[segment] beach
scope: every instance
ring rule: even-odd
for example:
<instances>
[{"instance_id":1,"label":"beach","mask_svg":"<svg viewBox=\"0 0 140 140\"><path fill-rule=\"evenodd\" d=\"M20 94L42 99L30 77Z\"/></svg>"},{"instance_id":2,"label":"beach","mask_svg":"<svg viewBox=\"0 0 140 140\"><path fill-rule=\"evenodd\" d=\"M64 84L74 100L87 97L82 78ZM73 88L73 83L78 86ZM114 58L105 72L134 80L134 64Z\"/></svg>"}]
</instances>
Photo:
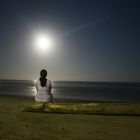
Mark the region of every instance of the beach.
<instances>
[{"instance_id":1,"label":"beach","mask_svg":"<svg viewBox=\"0 0 140 140\"><path fill-rule=\"evenodd\" d=\"M125 140L123 139L132 140L139 140L140 138L140 132L139 134L140 126L140 117L138 116L128 116L106 115L97 115L77 114L73 114L45 113L23 112L21 112L20 108L23 103L30 101L34 100L33 99L25 97L7 96L0 96L0 139L3 140L21 140L25 139L27 140L31 139L38 140L44 140L48 139L53 140L63 140L61 139L70 140L92 140L90 139L99 140Z\"/></svg>"}]
</instances>

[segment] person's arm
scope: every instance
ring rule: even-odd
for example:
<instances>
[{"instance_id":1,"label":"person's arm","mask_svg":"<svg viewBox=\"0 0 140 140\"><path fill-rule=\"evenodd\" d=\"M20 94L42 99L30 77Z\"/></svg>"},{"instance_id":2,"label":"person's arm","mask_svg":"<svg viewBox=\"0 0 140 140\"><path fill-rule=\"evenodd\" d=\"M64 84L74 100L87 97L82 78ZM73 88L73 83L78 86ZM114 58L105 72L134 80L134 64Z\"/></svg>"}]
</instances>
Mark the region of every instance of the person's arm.
<instances>
[{"instance_id":1,"label":"person's arm","mask_svg":"<svg viewBox=\"0 0 140 140\"><path fill-rule=\"evenodd\" d=\"M38 93L37 81L35 84L36 90Z\"/></svg>"},{"instance_id":2,"label":"person's arm","mask_svg":"<svg viewBox=\"0 0 140 140\"><path fill-rule=\"evenodd\" d=\"M52 84L51 80L47 81L49 82L48 87L48 92L51 93L52 88Z\"/></svg>"},{"instance_id":3,"label":"person's arm","mask_svg":"<svg viewBox=\"0 0 140 140\"><path fill-rule=\"evenodd\" d=\"M38 93L38 89L36 84L36 90Z\"/></svg>"},{"instance_id":4,"label":"person's arm","mask_svg":"<svg viewBox=\"0 0 140 140\"><path fill-rule=\"evenodd\" d=\"M51 93L52 85L50 84L48 88L48 92Z\"/></svg>"}]
</instances>

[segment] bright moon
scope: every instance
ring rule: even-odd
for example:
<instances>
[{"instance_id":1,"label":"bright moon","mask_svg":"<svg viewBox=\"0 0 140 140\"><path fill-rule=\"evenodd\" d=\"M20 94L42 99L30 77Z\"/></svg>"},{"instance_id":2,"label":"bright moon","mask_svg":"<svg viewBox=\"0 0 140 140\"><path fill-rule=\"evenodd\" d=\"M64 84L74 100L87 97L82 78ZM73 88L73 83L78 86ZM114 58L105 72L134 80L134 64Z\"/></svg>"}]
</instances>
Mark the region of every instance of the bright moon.
<instances>
[{"instance_id":1,"label":"bright moon","mask_svg":"<svg viewBox=\"0 0 140 140\"><path fill-rule=\"evenodd\" d=\"M35 39L35 45L39 51L43 51L42 52L50 50L52 46L52 42L51 38L47 37L49 36L43 35L37 35Z\"/></svg>"}]
</instances>

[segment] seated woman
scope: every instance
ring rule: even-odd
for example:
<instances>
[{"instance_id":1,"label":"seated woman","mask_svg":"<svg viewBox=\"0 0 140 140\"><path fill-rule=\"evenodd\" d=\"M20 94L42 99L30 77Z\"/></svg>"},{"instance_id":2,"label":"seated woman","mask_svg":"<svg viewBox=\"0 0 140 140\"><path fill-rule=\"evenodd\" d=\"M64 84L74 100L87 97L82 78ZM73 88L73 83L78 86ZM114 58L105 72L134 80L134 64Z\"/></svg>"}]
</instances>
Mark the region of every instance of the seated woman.
<instances>
[{"instance_id":1,"label":"seated woman","mask_svg":"<svg viewBox=\"0 0 140 140\"><path fill-rule=\"evenodd\" d=\"M49 80L46 78L47 74L47 71L44 69L40 71L40 76L41 76L39 80L37 80L36 85L37 94L35 96L35 101L40 102L48 102L52 101L53 96L52 95L51 91L52 85L51 80Z\"/></svg>"}]
</instances>

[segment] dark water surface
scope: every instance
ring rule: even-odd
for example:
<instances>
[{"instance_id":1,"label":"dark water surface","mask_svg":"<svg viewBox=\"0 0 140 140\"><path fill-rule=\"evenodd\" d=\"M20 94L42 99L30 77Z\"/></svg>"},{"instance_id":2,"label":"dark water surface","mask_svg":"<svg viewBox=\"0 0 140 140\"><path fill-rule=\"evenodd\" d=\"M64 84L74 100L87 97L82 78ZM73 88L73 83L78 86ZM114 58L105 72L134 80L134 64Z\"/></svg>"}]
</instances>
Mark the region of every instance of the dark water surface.
<instances>
[{"instance_id":1,"label":"dark water surface","mask_svg":"<svg viewBox=\"0 0 140 140\"><path fill-rule=\"evenodd\" d=\"M67 101L88 101L113 102L140 102L140 83L136 83L116 82L77 82L59 81L52 81L53 85L52 92L54 96L54 100ZM8 95L25 96L29 97L34 98L35 94L36 94L35 85L35 81L17 80L0 80L0 95Z\"/></svg>"}]
</instances>

